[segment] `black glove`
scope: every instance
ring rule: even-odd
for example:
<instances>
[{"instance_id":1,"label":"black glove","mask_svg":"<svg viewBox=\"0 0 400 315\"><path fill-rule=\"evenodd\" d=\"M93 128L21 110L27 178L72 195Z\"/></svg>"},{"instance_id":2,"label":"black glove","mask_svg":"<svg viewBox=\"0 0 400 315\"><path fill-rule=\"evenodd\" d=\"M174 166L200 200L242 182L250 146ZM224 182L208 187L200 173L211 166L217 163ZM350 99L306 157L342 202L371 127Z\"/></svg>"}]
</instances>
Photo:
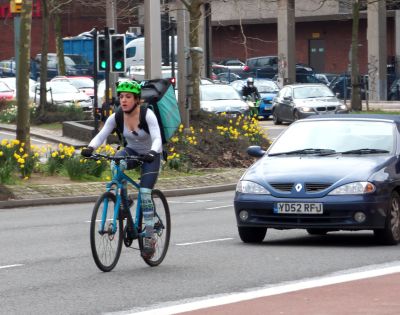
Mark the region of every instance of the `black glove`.
<instances>
[{"instance_id":1,"label":"black glove","mask_svg":"<svg viewBox=\"0 0 400 315\"><path fill-rule=\"evenodd\" d=\"M93 147L86 147L88 148L83 148L81 151L81 155L84 157L91 157L93 153L94 149Z\"/></svg>"},{"instance_id":2,"label":"black glove","mask_svg":"<svg viewBox=\"0 0 400 315\"><path fill-rule=\"evenodd\" d=\"M157 154L155 151L151 150L148 153L142 156L143 161L148 162L153 162Z\"/></svg>"}]
</instances>

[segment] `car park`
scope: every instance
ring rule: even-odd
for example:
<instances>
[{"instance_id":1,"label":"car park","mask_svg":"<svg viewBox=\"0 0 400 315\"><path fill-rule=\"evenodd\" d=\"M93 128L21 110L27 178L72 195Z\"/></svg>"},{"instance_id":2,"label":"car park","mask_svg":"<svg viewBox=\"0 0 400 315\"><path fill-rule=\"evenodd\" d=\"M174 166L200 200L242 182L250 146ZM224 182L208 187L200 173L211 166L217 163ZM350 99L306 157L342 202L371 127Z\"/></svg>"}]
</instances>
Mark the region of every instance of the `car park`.
<instances>
[{"instance_id":1,"label":"car park","mask_svg":"<svg viewBox=\"0 0 400 315\"><path fill-rule=\"evenodd\" d=\"M52 103L57 106L77 106L81 107L85 111L90 111L93 107L93 103L91 98L87 95L79 90L68 82L47 82L46 86L47 96L47 102ZM37 100L40 96L40 84L38 83L32 88L35 93L35 99Z\"/></svg>"},{"instance_id":2,"label":"car park","mask_svg":"<svg viewBox=\"0 0 400 315\"><path fill-rule=\"evenodd\" d=\"M3 77L5 78L0 78L0 82L4 82L7 86L13 90L13 99L17 98L16 97L16 93L17 89L16 84L16 78L14 77ZM29 99L33 100L35 95L33 88L33 87L36 83L34 80L30 79L29 80Z\"/></svg>"},{"instance_id":3,"label":"car park","mask_svg":"<svg viewBox=\"0 0 400 315\"><path fill-rule=\"evenodd\" d=\"M258 114L258 118L262 118L265 119L269 118L272 113L272 102L275 97L279 91L279 87L274 81L267 79L254 79L254 85L256 86L261 98L261 101L259 107ZM231 83L231 84L239 93L242 97L242 89L245 84L246 86L246 80L238 80Z\"/></svg>"},{"instance_id":4,"label":"car park","mask_svg":"<svg viewBox=\"0 0 400 315\"><path fill-rule=\"evenodd\" d=\"M226 113L227 116L231 117L235 117L242 114L247 116L249 112L249 105L245 102L243 100L239 94L232 86L224 84L207 84L205 85L200 85L200 108L205 111L215 113L217 114Z\"/></svg>"},{"instance_id":5,"label":"car park","mask_svg":"<svg viewBox=\"0 0 400 315\"><path fill-rule=\"evenodd\" d=\"M0 101L3 100L12 100L14 97L14 90L9 87L6 83L2 82L0 82Z\"/></svg>"},{"instance_id":6,"label":"car park","mask_svg":"<svg viewBox=\"0 0 400 315\"><path fill-rule=\"evenodd\" d=\"M394 115L355 115L337 115L315 116L297 121L288 127L272 144L266 152L258 146L248 147L249 155L258 159L253 165L249 167L238 182L234 199L234 208L239 235L243 242L250 243L262 242L269 227L281 230L290 229L306 229L309 234L324 235L329 232L341 230L371 230L380 243L390 245L400 242L400 118Z\"/></svg>"},{"instance_id":7,"label":"car park","mask_svg":"<svg viewBox=\"0 0 400 315\"><path fill-rule=\"evenodd\" d=\"M79 90L87 95L93 99L94 97L94 82L92 78L91 77L79 76L56 76L55 78L51 79L51 82L58 81L67 82L71 84L77 88Z\"/></svg>"},{"instance_id":8,"label":"car park","mask_svg":"<svg viewBox=\"0 0 400 315\"><path fill-rule=\"evenodd\" d=\"M331 114L344 114L350 112L346 105L342 103L326 85L322 84L294 84L284 86L273 100L272 109L272 113L274 124L280 124L283 122L292 122L299 119L314 115Z\"/></svg>"},{"instance_id":9,"label":"car park","mask_svg":"<svg viewBox=\"0 0 400 315\"><path fill-rule=\"evenodd\" d=\"M89 63L83 56L76 54L64 54L66 76L72 76L85 75L85 76L93 74L93 67ZM58 58L56 53L47 53L47 74L49 80L59 75L58 66ZM40 69L41 58L41 54L37 54L34 60L37 64L37 68Z\"/></svg>"}]
</instances>

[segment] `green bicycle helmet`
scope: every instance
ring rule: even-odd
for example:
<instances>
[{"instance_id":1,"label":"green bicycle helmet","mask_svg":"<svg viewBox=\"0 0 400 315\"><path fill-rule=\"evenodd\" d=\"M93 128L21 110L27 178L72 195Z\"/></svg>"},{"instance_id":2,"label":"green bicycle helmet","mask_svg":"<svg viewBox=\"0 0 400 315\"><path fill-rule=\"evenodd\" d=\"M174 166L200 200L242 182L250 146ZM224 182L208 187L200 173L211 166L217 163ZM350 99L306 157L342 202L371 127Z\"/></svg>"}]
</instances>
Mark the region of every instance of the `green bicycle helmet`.
<instances>
[{"instance_id":1,"label":"green bicycle helmet","mask_svg":"<svg viewBox=\"0 0 400 315\"><path fill-rule=\"evenodd\" d=\"M123 81L125 82L120 82L117 87L117 93L124 92L132 93L139 96L140 98L141 90L141 86L138 82L134 81Z\"/></svg>"}]
</instances>

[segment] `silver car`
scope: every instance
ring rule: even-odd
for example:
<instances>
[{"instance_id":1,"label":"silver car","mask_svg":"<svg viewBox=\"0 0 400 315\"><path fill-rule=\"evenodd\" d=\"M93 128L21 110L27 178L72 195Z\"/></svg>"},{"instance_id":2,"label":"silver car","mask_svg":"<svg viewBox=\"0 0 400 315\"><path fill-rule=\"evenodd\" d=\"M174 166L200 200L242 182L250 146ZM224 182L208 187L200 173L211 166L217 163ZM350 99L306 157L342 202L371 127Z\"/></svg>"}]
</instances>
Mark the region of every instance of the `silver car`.
<instances>
[{"instance_id":1,"label":"silver car","mask_svg":"<svg viewBox=\"0 0 400 315\"><path fill-rule=\"evenodd\" d=\"M232 86L223 84L212 84L208 85L200 85L200 107L202 110L219 114L222 113L226 113L230 117L235 117L240 114L247 115L249 112L249 105L245 102L244 102L239 94Z\"/></svg>"},{"instance_id":2,"label":"silver car","mask_svg":"<svg viewBox=\"0 0 400 315\"><path fill-rule=\"evenodd\" d=\"M47 101L55 105L60 106L77 106L81 107L85 111L92 110L93 106L92 99L87 95L79 90L68 82L56 81L52 82L47 82L46 86L47 90ZM40 96L40 85L38 84L32 88L35 93L36 102Z\"/></svg>"},{"instance_id":3,"label":"silver car","mask_svg":"<svg viewBox=\"0 0 400 315\"><path fill-rule=\"evenodd\" d=\"M339 114L348 113L349 111L346 105L342 103L326 85L322 84L294 84L284 86L273 100L272 112L274 124L279 124L283 122L292 122L299 119L314 115L329 114Z\"/></svg>"}]
</instances>

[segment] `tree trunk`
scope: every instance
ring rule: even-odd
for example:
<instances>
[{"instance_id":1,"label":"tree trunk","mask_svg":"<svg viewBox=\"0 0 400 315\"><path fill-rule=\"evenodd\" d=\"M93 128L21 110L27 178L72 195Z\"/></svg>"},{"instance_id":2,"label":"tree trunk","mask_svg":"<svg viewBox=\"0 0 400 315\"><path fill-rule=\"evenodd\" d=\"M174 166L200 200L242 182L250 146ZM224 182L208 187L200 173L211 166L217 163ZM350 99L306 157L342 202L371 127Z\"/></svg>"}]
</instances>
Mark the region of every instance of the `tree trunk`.
<instances>
[{"instance_id":1,"label":"tree trunk","mask_svg":"<svg viewBox=\"0 0 400 315\"><path fill-rule=\"evenodd\" d=\"M192 90L193 88L191 103L191 118L196 119L200 112L200 78L201 68L202 54L194 50L190 50L190 56L192 63L191 76L190 81L191 79ZM190 47L199 47L199 34L200 20L202 17L201 7L205 1L199 0L192 0L189 6L186 5L189 12L190 17L189 26L189 43Z\"/></svg>"},{"instance_id":2,"label":"tree trunk","mask_svg":"<svg viewBox=\"0 0 400 315\"><path fill-rule=\"evenodd\" d=\"M32 0L25 0L23 3L21 15L20 35L20 43L16 50L18 50L18 55L16 56L18 65L17 74L18 79L17 86L17 106L16 137L20 142L24 144L24 149L28 154L30 151L30 121L29 98L29 82L30 60L31 33L32 11Z\"/></svg>"},{"instance_id":3,"label":"tree trunk","mask_svg":"<svg viewBox=\"0 0 400 315\"><path fill-rule=\"evenodd\" d=\"M351 83L352 87L351 100L351 109L355 111L362 111L362 106L360 94L360 80L359 76L358 53L358 43L359 21L359 9L360 7L359 0L355 0L353 3L353 8L352 13L353 17L352 32L351 57Z\"/></svg>"},{"instance_id":4,"label":"tree trunk","mask_svg":"<svg viewBox=\"0 0 400 315\"><path fill-rule=\"evenodd\" d=\"M66 73L64 55L63 45L61 29L61 24L60 13L58 12L54 14L55 26L56 45L56 49L58 62L58 67L59 75L60 75L64 76Z\"/></svg>"},{"instance_id":5,"label":"tree trunk","mask_svg":"<svg viewBox=\"0 0 400 315\"><path fill-rule=\"evenodd\" d=\"M48 60L47 58L48 52L49 30L49 21L48 4L48 0L41 0L42 14L42 39L41 46L42 50L41 52L40 75L40 96L39 113L39 117L41 117L46 113L47 109L47 91L46 87L47 77Z\"/></svg>"}]
</instances>

